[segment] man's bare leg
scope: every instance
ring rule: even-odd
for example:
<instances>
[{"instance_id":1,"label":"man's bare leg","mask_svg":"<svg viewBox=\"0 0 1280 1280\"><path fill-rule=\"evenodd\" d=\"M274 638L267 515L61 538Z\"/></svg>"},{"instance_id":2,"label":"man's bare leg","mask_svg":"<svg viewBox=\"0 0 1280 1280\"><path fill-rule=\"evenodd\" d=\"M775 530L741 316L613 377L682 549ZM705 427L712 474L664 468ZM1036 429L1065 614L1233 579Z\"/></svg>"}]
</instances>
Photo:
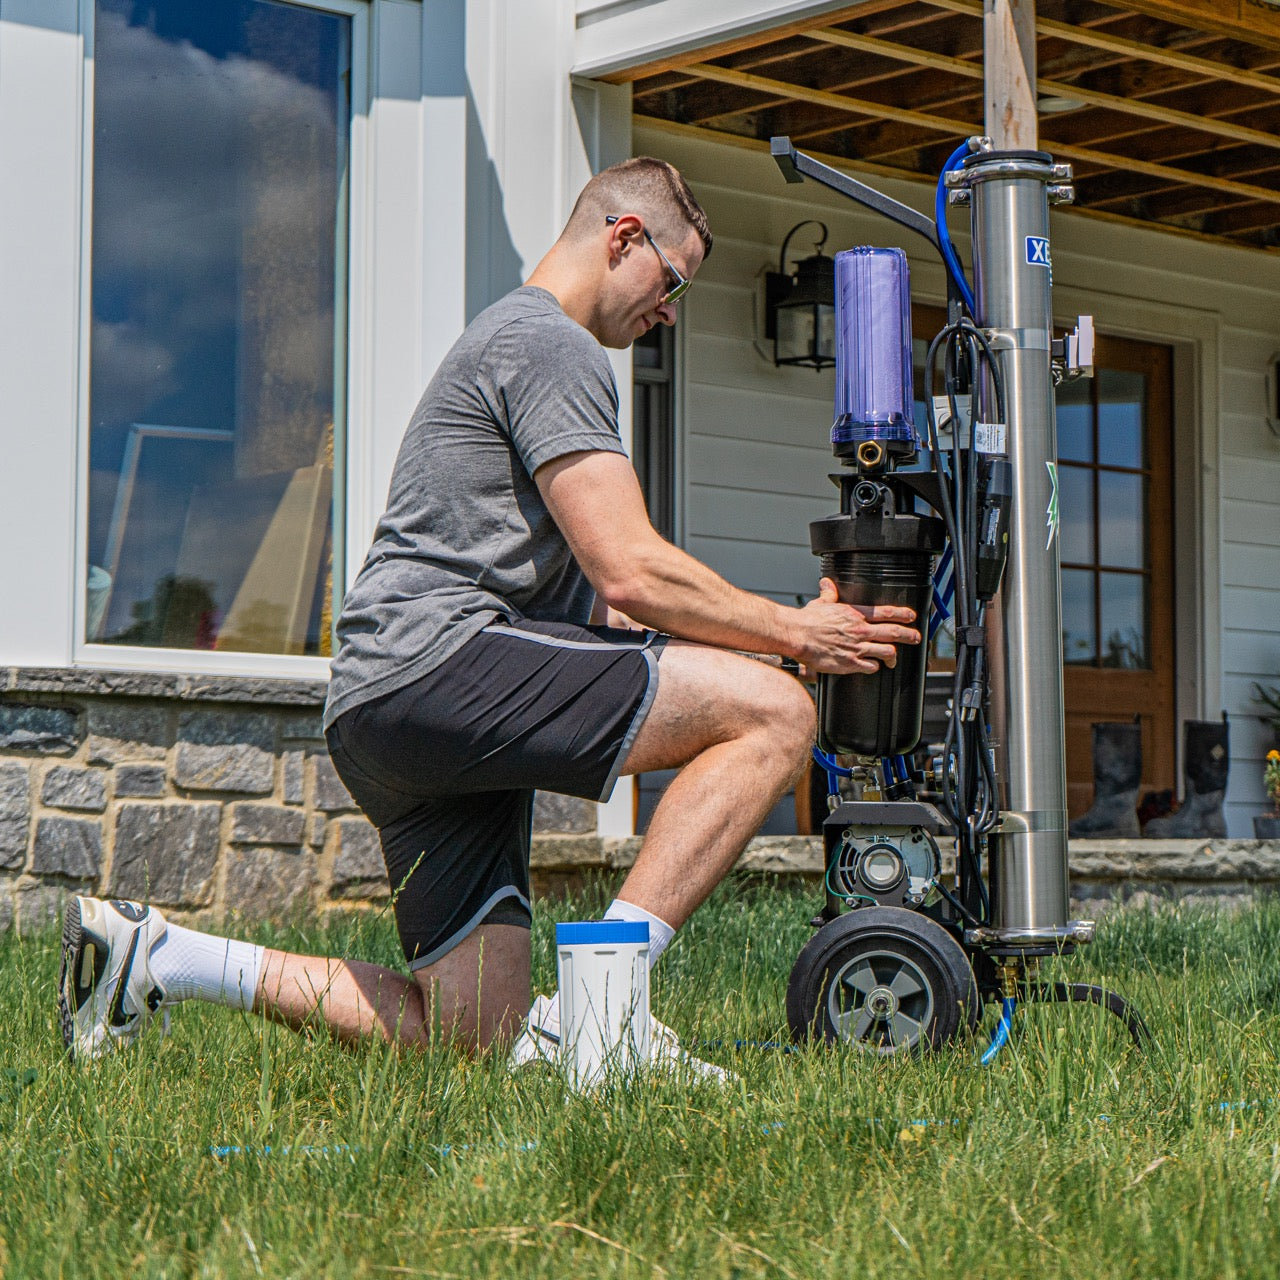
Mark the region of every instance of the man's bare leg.
<instances>
[{"instance_id":1,"label":"man's bare leg","mask_svg":"<svg viewBox=\"0 0 1280 1280\"><path fill-rule=\"evenodd\" d=\"M253 1009L298 1031L307 1026L324 1026L338 1039L349 1044L369 1036L422 1048L438 1037L473 1053L513 1037L530 1000L530 931L515 926L490 924L478 928L445 956L409 977L374 964L267 950Z\"/></svg>"},{"instance_id":2,"label":"man's bare leg","mask_svg":"<svg viewBox=\"0 0 1280 1280\"><path fill-rule=\"evenodd\" d=\"M801 774L814 738L815 717L812 700L799 682L779 669L743 656L700 645L670 641L662 653L657 696L629 754L624 770L629 774L658 769L681 768L656 809L637 859L618 896L678 928L726 875L773 806Z\"/></svg>"}]
</instances>

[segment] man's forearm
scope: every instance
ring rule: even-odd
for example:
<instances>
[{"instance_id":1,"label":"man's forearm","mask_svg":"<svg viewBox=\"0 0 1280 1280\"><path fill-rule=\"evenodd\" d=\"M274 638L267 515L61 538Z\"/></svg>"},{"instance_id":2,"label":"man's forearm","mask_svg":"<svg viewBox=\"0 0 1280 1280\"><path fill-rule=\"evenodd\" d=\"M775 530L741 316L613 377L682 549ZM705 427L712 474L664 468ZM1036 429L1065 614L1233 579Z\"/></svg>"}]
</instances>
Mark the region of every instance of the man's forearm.
<instances>
[{"instance_id":1,"label":"man's forearm","mask_svg":"<svg viewBox=\"0 0 1280 1280\"><path fill-rule=\"evenodd\" d=\"M733 586L708 567L669 543L663 542L639 555L633 573L610 591L609 605L644 625L686 639L726 648L755 651L796 658L804 657L797 647L792 609Z\"/></svg>"}]
</instances>

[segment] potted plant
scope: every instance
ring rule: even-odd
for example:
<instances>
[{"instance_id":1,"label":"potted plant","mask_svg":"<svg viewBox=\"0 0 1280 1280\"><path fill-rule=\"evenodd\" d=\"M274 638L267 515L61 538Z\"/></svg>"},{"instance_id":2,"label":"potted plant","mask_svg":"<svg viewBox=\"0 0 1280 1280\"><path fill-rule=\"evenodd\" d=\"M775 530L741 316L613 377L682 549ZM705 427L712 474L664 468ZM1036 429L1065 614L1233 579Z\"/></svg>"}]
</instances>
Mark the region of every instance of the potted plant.
<instances>
[{"instance_id":1,"label":"potted plant","mask_svg":"<svg viewBox=\"0 0 1280 1280\"><path fill-rule=\"evenodd\" d=\"M1270 813L1265 815L1255 815L1253 821L1256 837L1260 839L1280 839L1280 751L1274 748L1269 751L1264 764L1264 791L1271 805Z\"/></svg>"}]
</instances>

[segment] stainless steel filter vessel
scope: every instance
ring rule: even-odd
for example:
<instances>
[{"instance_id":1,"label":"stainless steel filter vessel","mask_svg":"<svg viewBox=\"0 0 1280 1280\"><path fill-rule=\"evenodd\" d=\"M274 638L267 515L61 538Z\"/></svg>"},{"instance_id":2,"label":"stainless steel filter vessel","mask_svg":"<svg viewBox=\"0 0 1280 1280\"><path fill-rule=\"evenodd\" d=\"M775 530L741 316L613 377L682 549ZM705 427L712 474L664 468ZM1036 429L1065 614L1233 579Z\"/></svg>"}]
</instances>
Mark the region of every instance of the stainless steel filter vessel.
<instances>
[{"instance_id":1,"label":"stainless steel filter vessel","mask_svg":"<svg viewBox=\"0 0 1280 1280\"><path fill-rule=\"evenodd\" d=\"M967 190L971 207L978 320L990 340L1003 384L1007 432L1005 441L1014 477L1008 562L997 606L1002 643L993 655L992 732L1004 814L992 847L993 917L990 941L1009 946L1043 946L1078 936L1069 915L1060 584L1054 401L1051 364L1052 286L1048 212L1050 192L1065 194L1069 169L1055 165L1046 153L978 150L954 176L953 185ZM982 420L998 421L995 389L988 374L979 394Z\"/></svg>"}]
</instances>

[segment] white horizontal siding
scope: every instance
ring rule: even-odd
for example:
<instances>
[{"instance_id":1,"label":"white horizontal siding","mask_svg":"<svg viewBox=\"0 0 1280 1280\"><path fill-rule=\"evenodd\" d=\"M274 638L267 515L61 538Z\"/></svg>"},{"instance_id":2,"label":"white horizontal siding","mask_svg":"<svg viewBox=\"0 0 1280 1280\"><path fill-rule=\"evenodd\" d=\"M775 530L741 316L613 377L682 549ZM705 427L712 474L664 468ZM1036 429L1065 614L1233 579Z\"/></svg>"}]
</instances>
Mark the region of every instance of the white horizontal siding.
<instances>
[{"instance_id":1,"label":"white horizontal siding","mask_svg":"<svg viewBox=\"0 0 1280 1280\"><path fill-rule=\"evenodd\" d=\"M1254 544L1226 542L1222 550L1222 581L1224 585L1256 589L1262 591L1274 591L1280 582L1280 547L1267 547ZM1275 678L1276 672L1272 671L1265 674ZM1229 622L1224 621L1224 631L1228 629Z\"/></svg>"},{"instance_id":2,"label":"white horizontal siding","mask_svg":"<svg viewBox=\"0 0 1280 1280\"><path fill-rule=\"evenodd\" d=\"M1225 491L1238 500L1260 502L1274 505L1280 492L1280 442L1277 442L1269 457L1262 449L1253 455L1234 455L1224 449L1222 472Z\"/></svg>"},{"instance_id":3,"label":"white horizontal siding","mask_svg":"<svg viewBox=\"0 0 1280 1280\"><path fill-rule=\"evenodd\" d=\"M831 371L779 370L762 353L761 274L777 268L780 243L795 223L814 216L829 224L828 254L855 244L899 245L908 252L916 302L941 302L944 278L933 251L920 240L812 183L785 185L769 157L729 144L722 145L636 122L634 151L668 158L685 172L710 218L716 245L682 307L684 501L688 548L737 584L784 600L813 592L818 567L807 546L807 521L835 509L828 438L835 381ZM1067 309L1092 310L1100 331L1183 343L1199 362L1184 385L1209 389L1197 412L1208 447L1193 466L1212 502L1202 518L1211 536L1203 554L1214 599L1201 605L1213 628L1204 647L1212 662L1197 683L1199 714L1216 716L1218 699L1232 717L1233 762L1227 815L1233 835L1251 835L1251 815L1261 808L1261 762L1270 741L1251 696L1254 682L1280 683L1280 445L1264 421L1263 375L1268 357L1280 348L1280 258L1102 222L1065 211L1053 213L1054 271L1061 322ZM931 210L931 186L871 179L877 186L919 210ZM972 262L963 217L956 216L951 227L964 262ZM808 227L792 239L791 259L812 251Z\"/></svg>"},{"instance_id":4,"label":"white horizontal siding","mask_svg":"<svg viewBox=\"0 0 1280 1280\"><path fill-rule=\"evenodd\" d=\"M1280 628L1280 587L1269 590L1261 588L1245 588L1226 586L1223 592L1223 615L1230 620L1232 630L1250 631L1265 634L1274 640L1277 632Z\"/></svg>"}]
</instances>

